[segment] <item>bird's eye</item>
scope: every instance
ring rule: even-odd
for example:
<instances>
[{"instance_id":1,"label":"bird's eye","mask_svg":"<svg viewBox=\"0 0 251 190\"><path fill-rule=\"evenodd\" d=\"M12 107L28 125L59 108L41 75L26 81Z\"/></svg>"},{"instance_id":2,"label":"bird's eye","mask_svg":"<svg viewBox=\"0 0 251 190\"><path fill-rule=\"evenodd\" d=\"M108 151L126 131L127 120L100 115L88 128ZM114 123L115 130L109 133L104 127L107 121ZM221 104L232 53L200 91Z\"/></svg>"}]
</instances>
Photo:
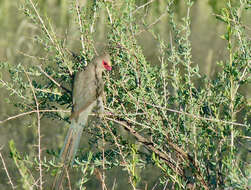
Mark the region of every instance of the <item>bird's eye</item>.
<instances>
[{"instance_id":1,"label":"bird's eye","mask_svg":"<svg viewBox=\"0 0 251 190\"><path fill-rule=\"evenodd\" d=\"M108 65L107 62L103 61L103 65L106 65L104 66Z\"/></svg>"}]
</instances>

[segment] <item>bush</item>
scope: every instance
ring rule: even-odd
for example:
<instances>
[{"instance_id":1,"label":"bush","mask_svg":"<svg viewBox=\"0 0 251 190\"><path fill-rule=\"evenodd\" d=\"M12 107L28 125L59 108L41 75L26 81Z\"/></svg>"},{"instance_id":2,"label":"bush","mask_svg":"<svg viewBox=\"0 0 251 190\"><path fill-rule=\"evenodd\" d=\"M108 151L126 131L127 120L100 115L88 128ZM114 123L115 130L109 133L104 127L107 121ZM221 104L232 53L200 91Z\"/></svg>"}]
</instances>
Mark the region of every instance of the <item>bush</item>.
<instances>
[{"instance_id":1,"label":"bush","mask_svg":"<svg viewBox=\"0 0 251 190\"><path fill-rule=\"evenodd\" d=\"M169 39L162 39L157 30L151 29L152 25L143 24L139 21L148 11L146 7L157 6L159 2L153 2L137 7L135 0L115 1L88 1L85 6L78 5L78 1L72 1L70 5L70 17L68 23L72 29L64 37L60 36L49 18L42 15L32 0L27 0L21 9L39 30L33 39L40 51L25 62L15 65L5 62L1 62L1 69L8 71L11 81L0 77L0 84L10 91L10 95L15 97L14 105L22 112L19 116L36 113L31 119L37 127L37 154L25 158L17 151L14 141L10 141L11 156L21 176L17 185L29 190L34 185L41 189L51 186L50 176L54 176L56 171L60 169L60 165L55 161L58 155L57 150L47 150L47 155L41 143L41 118L48 118L69 123L69 113L72 106L71 90L73 81L73 76L83 65L87 65L100 50L98 46L103 48L111 55L113 64L113 72L104 76L105 84L105 95L106 114L102 114L101 121L94 121L91 127L85 127L84 132L89 144L85 151L80 151L75 161L74 166L65 184L66 188L73 186L85 190L87 181L96 178L101 184L103 189L116 189L116 177L109 176L109 171L115 168L120 170L120 176L125 176L130 185L124 189L153 189L154 183L144 184L144 178L153 179L145 174L150 167L153 173L157 178L158 189L250 189L250 164L243 155L240 147L250 139L250 124L248 120L250 113L250 103L240 89L247 86L250 79L250 39L247 32L247 26L242 23L242 12L250 10L250 4L246 1L241 1L233 5L229 0L219 14L215 15L217 19L225 23L226 31L221 37L226 41L226 48L228 52L226 59L218 62L220 70L213 79L201 75L199 68L192 61L190 34L191 17L190 12L194 1L186 0L186 16L180 21L176 18L174 1L165 1L166 11L171 35ZM136 38L145 30L149 31L158 43L159 53L159 64L153 64L146 59ZM76 41L80 47L71 50L71 42L68 38L77 36L81 39ZM79 54L77 59L72 58L72 50ZM106 45L98 42L106 35Z\"/></svg>"}]
</instances>

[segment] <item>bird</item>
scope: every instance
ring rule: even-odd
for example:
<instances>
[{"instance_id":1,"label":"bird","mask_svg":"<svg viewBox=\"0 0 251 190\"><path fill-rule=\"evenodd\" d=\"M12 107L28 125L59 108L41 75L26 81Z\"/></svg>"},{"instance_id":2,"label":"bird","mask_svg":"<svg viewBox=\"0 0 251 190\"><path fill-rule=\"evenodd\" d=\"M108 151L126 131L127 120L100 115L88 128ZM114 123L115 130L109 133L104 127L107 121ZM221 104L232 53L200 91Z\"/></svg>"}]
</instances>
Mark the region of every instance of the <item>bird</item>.
<instances>
[{"instance_id":1,"label":"bird","mask_svg":"<svg viewBox=\"0 0 251 190\"><path fill-rule=\"evenodd\" d=\"M102 98L104 91L104 83L102 77L102 71L111 71L112 69L110 58L109 54L104 54L93 59L93 61L86 66L83 70L77 72L74 77L72 95L73 106L72 113L70 117L71 124L66 136L63 147L60 153L60 162L63 166L61 172L56 175L53 185L54 190L60 189L63 179L65 175L66 171L73 163L79 144L80 139L82 135L83 129L87 124L89 114L96 108L102 113L104 109Z\"/></svg>"}]
</instances>

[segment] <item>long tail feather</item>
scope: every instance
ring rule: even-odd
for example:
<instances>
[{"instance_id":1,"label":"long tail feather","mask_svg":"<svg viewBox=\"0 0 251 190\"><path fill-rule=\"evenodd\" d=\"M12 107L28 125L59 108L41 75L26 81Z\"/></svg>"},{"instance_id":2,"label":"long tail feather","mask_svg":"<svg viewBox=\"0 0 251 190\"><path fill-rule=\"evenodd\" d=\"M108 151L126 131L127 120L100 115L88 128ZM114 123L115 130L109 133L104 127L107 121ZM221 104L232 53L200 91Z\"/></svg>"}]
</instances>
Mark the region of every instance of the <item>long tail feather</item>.
<instances>
[{"instance_id":1,"label":"long tail feather","mask_svg":"<svg viewBox=\"0 0 251 190\"><path fill-rule=\"evenodd\" d=\"M64 145L61 151L60 156L60 161L63 165L61 172L58 173L55 178L53 185L53 190L58 190L61 188L62 182L65 176L66 172L73 163L79 144L81 136L82 136L83 128L87 124L88 116L91 112L93 108L96 104L96 101L94 101L84 110L76 117L71 120L72 121L66 137L65 140Z\"/></svg>"},{"instance_id":2,"label":"long tail feather","mask_svg":"<svg viewBox=\"0 0 251 190\"><path fill-rule=\"evenodd\" d=\"M53 188L54 190L58 190L61 188L62 182L65 176L68 169L73 163L79 144L81 136L83 131L83 127L78 123L73 121L68 131L67 135L65 139L64 145L61 151L60 156L60 163L64 164L63 165L61 172L60 172L57 174L53 184Z\"/></svg>"}]
</instances>

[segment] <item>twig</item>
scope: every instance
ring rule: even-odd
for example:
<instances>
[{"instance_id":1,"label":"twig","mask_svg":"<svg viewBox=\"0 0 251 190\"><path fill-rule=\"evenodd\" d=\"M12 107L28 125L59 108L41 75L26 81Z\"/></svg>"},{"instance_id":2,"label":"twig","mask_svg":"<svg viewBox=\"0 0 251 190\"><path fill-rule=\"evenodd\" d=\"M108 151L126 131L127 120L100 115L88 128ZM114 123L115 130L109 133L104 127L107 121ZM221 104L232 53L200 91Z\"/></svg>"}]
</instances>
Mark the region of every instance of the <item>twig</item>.
<instances>
[{"instance_id":1,"label":"twig","mask_svg":"<svg viewBox=\"0 0 251 190\"><path fill-rule=\"evenodd\" d=\"M249 126L241 123L227 121L211 118L207 118L192 114L182 111L173 109L166 107L164 107L148 103L140 100L135 100L140 102L142 103L150 105L150 106L164 110L165 110L176 113L189 116L190 117L207 121L217 122L227 124L239 126L247 127ZM134 98L134 96L132 96L129 92L130 97Z\"/></svg>"},{"instance_id":2,"label":"twig","mask_svg":"<svg viewBox=\"0 0 251 190\"><path fill-rule=\"evenodd\" d=\"M39 60L43 60L44 61L49 60L42 57L37 57L26 53L19 50L16 50L16 51L24 56L34 59Z\"/></svg>"},{"instance_id":3,"label":"twig","mask_svg":"<svg viewBox=\"0 0 251 190\"><path fill-rule=\"evenodd\" d=\"M60 84L54 79L49 75L42 69L41 65L39 65L37 66L44 75L59 87L66 91L66 92L71 93L71 91L64 87Z\"/></svg>"},{"instance_id":4,"label":"twig","mask_svg":"<svg viewBox=\"0 0 251 190\"><path fill-rule=\"evenodd\" d=\"M107 188L105 182L105 160L106 162L105 153L105 148L104 150L105 145L104 132L102 128L98 125L98 127L101 131L102 135L102 155L103 159L102 160L102 165L103 169L102 176L100 173L100 178L102 186L102 190L107 190Z\"/></svg>"},{"instance_id":5,"label":"twig","mask_svg":"<svg viewBox=\"0 0 251 190\"><path fill-rule=\"evenodd\" d=\"M126 121L120 121L112 118L106 117L104 117L108 120L116 123L119 124L129 131L135 138L136 136L137 141L143 144L149 149L152 151L157 155L164 161L167 163L170 168L174 171L181 176L182 176L183 172L180 168L176 168L176 164L170 161L170 157L164 153L164 152L157 149L151 141L142 136L125 122Z\"/></svg>"},{"instance_id":6,"label":"twig","mask_svg":"<svg viewBox=\"0 0 251 190\"><path fill-rule=\"evenodd\" d=\"M144 103L149 105L153 107L165 110L172 112L181 114L189 116L194 118L203 120L208 121L217 122L221 123L234 125L238 126L242 126L247 127L247 125L239 123L226 121L222 120L220 120L212 118L207 118L191 114L186 112L173 109L169 108L163 107L156 105L151 104L144 102ZM143 101L138 100L141 102Z\"/></svg>"},{"instance_id":7,"label":"twig","mask_svg":"<svg viewBox=\"0 0 251 190\"><path fill-rule=\"evenodd\" d=\"M40 118L39 105L35 92L35 90L29 77L27 73L25 72L27 71L24 71L26 75L30 85L35 101L36 105L37 115L37 122L38 138L38 153L39 169L39 182L40 180L39 186L40 190L44 189L43 188L42 173L42 167L41 152L42 154L41 149L41 139L40 122Z\"/></svg>"},{"instance_id":8,"label":"twig","mask_svg":"<svg viewBox=\"0 0 251 190\"><path fill-rule=\"evenodd\" d=\"M168 184L169 179L167 179L164 187L163 186L163 190L166 190L166 188Z\"/></svg>"},{"instance_id":9,"label":"twig","mask_svg":"<svg viewBox=\"0 0 251 190\"><path fill-rule=\"evenodd\" d=\"M33 110L31 111L30 111L18 114L7 118L7 119L0 121L0 125L1 124L10 120L16 119L20 117L34 113L41 112L39 113L44 112L65 112L69 113L72 111L68 110Z\"/></svg>"},{"instance_id":10,"label":"twig","mask_svg":"<svg viewBox=\"0 0 251 190\"><path fill-rule=\"evenodd\" d=\"M159 16L156 20L147 26L146 27L146 28L142 30L135 34L136 36L140 34L145 31L146 31L151 28L151 27L159 22L167 13L168 12L164 12L163 14Z\"/></svg>"},{"instance_id":11,"label":"twig","mask_svg":"<svg viewBox=\"0 0 251 190\"><path fill-rule=\"evenodd\" d=\"M0 157L2 161L4 169L8 178L9 182L11 185L12 189L15 189L14 185L12 181L8 171L3 157L1 151L0 151ZM3 147L1 147L0 150L3 150L2 149Z\"/></svg>"},{"instance_id":12,"label":"twig","mask_svg":"<svg viewBox=\"0 0 251 190\"><path fill-rule=\"evenodd\" d=\"M114 134L107 122L105 119L105 124L107 125L105 125L108 129L113 138L116 145L119 150L119 154L121 155L123 162L123 164L126 168L128 173L129 179L130 182L134 190L136 190L136 189L133 183L133 180L130 174L130 169L126 160L125 156L124 156L122 151L120 147L120 145L117 140L117 138ZM112 121L116 122L116 120L106 117L106 119Z\"/></svg>"},{"instance_id":13,"label":"twig","mask_svg":"<svg viewBox=\"0 0 251 190\"><path fill-rule=\"evenodd\" d=\"M113 184L111 190L114 190L116 185L116 177L113 182Z\"/></svg>"},{"instance_id":14,"label":"twig","mask_svg":"<svg viewBox=\"0 0 251 190\"><path fill-rule=\"evenodd\" d=\"M33 110L31 111L30 111L22 113L12 116L8 117L7 119L1 120L0 119L0 124L4 123L11 120L16 119L20 117L22 117L26 115L30 115L30 114L38 112L37 110ZM101 114L97 114L93 113L89 115L96 116L96 115L103 116L110 116L108 115L117 116L131 116L144 115L147 113L136 113L122 114L124 113L119 114L115 114L108 112L110 113ZM69 113L72 111L68 110L39 110L40 113L47 112L60 112Z\"/></svg>"},{"instance_id":15,"label":"twig","mask_svg":"<svg viewBox=\"0 0 251 190\"><path fill-rule=\"evenodd\" d=\"M81 17L79 7L79 2L80 1L76 0L76 5L75 3L78 19L80 30L81 35L80 33L81 42L82 48L84 51L85 49L84 40L83 29Z\"/></svg>"},{"instance_id":16,"label":"twig","mask_svg":"<svg viewBox=\"0 0 251 190\"><path fill-rule=\"evenodd\" d=\"M109 17L110 23L112 24L113 23L111 14L107 6L106 7L107 13Z\"/></svg>"},{"instance_id":17,"label":"twig","mask_svg":"<svg viewBox=\"0 0 251 190\"><path fill-rule=\"evenodd\" d=\"M139 9L143 8L148 5L154 1L156 0L150 0L150 1L136 8L132 13L132 14L136 13Z\"/></svg>"},{"instance_id":18,"label":"twig","mask_svg":"<svg viewBox=\"0 0 251 190\"><path fill-rule=\"evenodd\" d=\"M176 167L177 164L175 164L172 158L163 151L161 151L158 149L157 149L155 144L149 140L142 136L129 125L131 124L126 122L121 118L122 121L107 117L106 118L106 119L114 122L119 124L129 131L135 138L136 136L137 141L143 144L147 148L153 152L157 155L164 161L165 161L170 168L175 172L182 177L184 177L184 175L183 171L180 167ZM197 162L187 153L176 145L177 144L172 143L170 139L166 135L168 145L174 149L178 155L179 155L187 161L189 161L195 167L196 171L196 175L203 186L206 190L209 190L208 186L204 179L203 178L199 167L198 166Z\"/></svg>"},{"instance_id":19,"label":"twig","mask_svg":"<svg viewBox=\"0 0 251 190\"><path fill-rule=\"evenodd\" d=\"M9 83L5 82L4 80L0 79L0 83L3 83L1 84L7 88L7 90L8 90L12 92L14 94L15 94L25 100L27 100L27 98L22 95L21 92L19 92L10 86Z\"/></svg>"},{"instance_id":20,"label":"twig","mask_svg":"<svg viewBox=\"0 0 251 190\"><path fill-rule=\"evenodd\" d=\"M43 20L40 16L33 2L31 1L33 0L29 0L31 5L32 5L33 9L35 12L39 20L43 27L43 28L48 36L52 43L55 44L54 41L46 27Z\"/></svg>"},{"instance_id":21,"label":"twig","mask_svg":"<svg viewBox=\"0 0 251 190\"><path fill-rule=\"evenodd\" d=\"M63 51L60 46L56 38L56 35L52 28L52 27L49 22L49 26L51 27L51 33L50 33L45 24L43 20L39 14L39 13L36 8L32 0L29 0L29 1L32 6L32 7L36 14L38 19L42 26L42 31L44 31L45 35L48 36L49 39L60 55L64 60L64 55ZM72 75L72 73L71 69L67 65L70 75ZM51 36L53 35L54 35L53 37ZM52 35L50 34L52 33ZM54 39L52 38L54 37Z\"/></svg>"},{"instance_id":22,"label":"twig","mask_svg":"<svg viewBox=\"0 0 251 190\"><path fill-rule=\"evenodd\" d=\"M228 20L235 24L241 24L239 25L245 28L250 31L251 31L251 28L250 28L246 25L239 23L232 19L227 18L230 19ZM220 18L225 21L223 16L218 14L213 14L213 16L215 16L219 18Z\"/></svg>"},{"instance_id":23,"label":"twig","mask_svg":"<svg viewBox=\"0 0 251 190\"><path fill-rule=\"evenodd\" d=\"M62 93L58 92L53 92L49 90L44 89L34 88L35 90L41 92L45 93L52 94L60 96L62 96Z\"/></svg>"},{"instance_id":24,"label":"twig","mask_svg":"<svg viewBox=\"0 0 251 190\"><path fill-rule=\"evenodd\" d=\"M161 65L161 75L163 82L164 98L165 102L164 100L165 107L167 107L167 89L166 78L166 74L165 72L166 70L164 66L164 55L165 55L162 45L161 46L161 52L162 56L159 58Z\"/></svg>"},{"instance_id":25,"label":"twig","mask_svg":"<svg viewBox=\"0 0 251 190\"><path fill-rule=\"evenodd\" d=\"M62 52L60 47L53 39L50 33L46 27L43 20L39 14L39 13L36 8L32 0L29 0L30 4L32 5L33 9L35 12L44 30L46 34L49 38L52 43L56 48L58 52L59 52L62 57L63 57L63 52Z\"/></svg>"},{"instance_id":26,"label":"twig","mask_svg":"<svg viewBox=\"0 0 251 190\"><path fill-rule=\"evenodd\" d=\"M69 190L72 190L71 185L71 183L69 173L67 168L65 168L66 174L67 179L68 183Z\"/></svg>"},{"instance_id":27,"label":"twig","mask_svg":"<svg viewBox=\"0 0 251 190\"><path fill-rule=\"evenodd\" d=\"M42 65L35 64L45 76L49 79L59 87L66 91L66 92L71 93L71 91L64 87L60 84L54 79L49 75L42 69ZM22 52L18 50L16 51L23 55L30 58L38 60L47 60L44 58L40 57L36 57L32 55L30 55L26 53Z\"/></svg>"},{"instance_id":28,"label":"twig","mask_svg":"<svg viewBox=\"0 0 251 190\"><path fill-rule=\"evenodd\" d=\"M94 12L92 18L92 24L90 26L90 32L91 34L94 33L95 29L94 31L95 22L97 17L97 11L93 8L94 9L93 12Z\"/></svg>"}]
</instances>

